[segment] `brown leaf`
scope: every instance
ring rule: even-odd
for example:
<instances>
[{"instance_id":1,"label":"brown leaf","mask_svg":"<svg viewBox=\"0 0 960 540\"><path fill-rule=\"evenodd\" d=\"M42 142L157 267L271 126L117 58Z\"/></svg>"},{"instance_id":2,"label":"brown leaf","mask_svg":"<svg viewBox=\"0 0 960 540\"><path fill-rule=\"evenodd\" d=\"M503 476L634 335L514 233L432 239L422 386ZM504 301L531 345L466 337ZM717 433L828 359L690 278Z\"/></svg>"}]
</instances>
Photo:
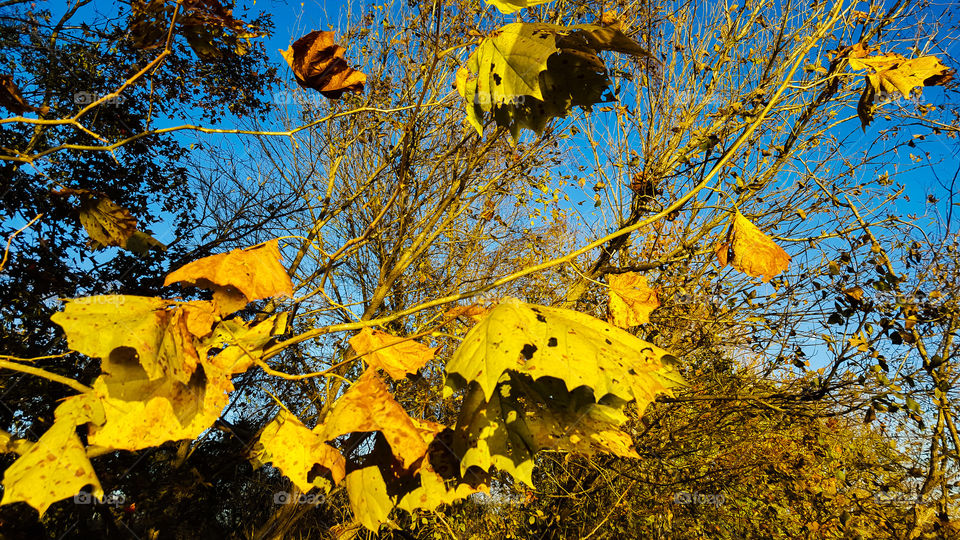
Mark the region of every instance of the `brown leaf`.
<instances>
[{"instance_id":1,"label":"brown leaf","mask_svg":"<svg viewBox=\"0 0 960 540\"><path fill-rule=\"evenodd\" d=\"M384 332L364 328L355 336L348 341L358 355L362 356L364 361L376 368L383 369L395 380L404 379L407 374L415 373L433 357L436 349L421 344L415 341L393 336Z\"/></svg>"},{"instance_id":2,"label":"brown leaf","mask_svg":"<svg viewBox=\"0 0 960 540\"><path fill-rule=\"evenodd\" d=\"M609 276L609 307L613 325L624 328L649 323L649 314L660 306L656 291L648 286L646 277L634 272L629 272L622 274Z\"/></svg>"},{"instance_id":3,"label":"brown leaf","mask_svg":"<svg viewBox=\"0 0 960 540\"><path fill-rule=\"evenodd\" d=\"M8 74L0 75L0 105L15 114L21 115L25 112L37 112L45 115L50 110L46 107L37 108L27 104L21 95L18 87L13 81L13 76Z\"/></svg>"},{"instance_id":4,"label":"brown leaf","mask_svg":"<svg viewBox=\"0 0 960 540\"><path fill-rule=\"evenodd\" d=\"M291 47L281 53L290 66L294 73L298 84L303 87L315 89L327 98L339 99L345 91L362 92L367 75L348 66L344 56L345 49L334 43L334 31L313 31L297 40Z\"/></svg>"},{"instance_id":5,"label":"brown leaf","mask_svg":"<svg viewBox=\"0 0 960 540\"><path fill-rule=\"evenodd\" d=\"M754 277L762 277L764 282L784 271L789 266L790 256L780 247L736 210L727 241L730 245L732 256L729 262L736 269ZM723 262L720 253L718 249L718 258Z\"/></svg>"},{"instance_id":6,"label":"brown leaf","mask_svg":"<svg viewBox=\"0 0 960 540\"><path fill-rule=\"evenodd\" d=\"M292 296L292 283L285 269L280 262L281 257L276 239L251 248L238 250L207 257L190 263L169 274L165 279L164 287L177 282L214 290L214 300L221 314L230 313L255 300L281 295Z\"/></svg>"}]
</instances>

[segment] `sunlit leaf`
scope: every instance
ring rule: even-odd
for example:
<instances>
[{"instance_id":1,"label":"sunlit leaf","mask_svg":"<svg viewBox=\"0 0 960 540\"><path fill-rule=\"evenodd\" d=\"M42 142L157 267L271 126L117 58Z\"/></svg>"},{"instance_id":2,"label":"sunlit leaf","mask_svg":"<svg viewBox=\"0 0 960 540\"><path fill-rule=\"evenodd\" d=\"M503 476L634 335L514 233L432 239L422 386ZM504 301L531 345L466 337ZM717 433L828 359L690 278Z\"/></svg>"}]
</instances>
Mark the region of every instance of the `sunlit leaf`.
<instances>
[{"instance_id":1,"label":"sunlit leaf","mask_svg":"<svg viewBox=\"0 0 960 540\"><path fill-rule=\"evenodd\" d=\"M478 382L488 400L507 370L531 376L535 380L541 377L553 377L563 381L569 391L583 385L590 388L598 399L610 394L626 401L634 399L645 406L657 393L668 391L653 374L664 367L661 361L667 352L605 322L575 311L523 303L513 298L506 298L490 311L486 318L471 329L447 365L448 378L446 392L450 393L472 381Z\"/></svg>"},{"instance_id":2,"label":"sunlit leaf","mask_svg":"<svg viewBox=\"0 0 960 540\"><path fill-rule=\"evenodd\" d=\"M232 312L255 300L281 295L292 296L293 292L291 280L282 264L277 239L251 248L214 255L189 263L168 275L164 282L164 287L177 282L214 290L214 300L218 305L219 311L224 314Z\"/></svg>"},{"instance_id":3,"label":"sunlit leaf","mask_svg":"<svg viewBox=\"0 0 960 540\"><path fill-rule=\"evenodd\" d=\"M37 442L7 468L3 477L4 494L0 505L23 501L38 510L41 517L52 503L76 494L86 485L93 485L92 495L103 498L104 492L89 460L86 455L84 447L76 433L76 425L69 417L54 423Z\"/></svg>"},{"instance_id":4,"label":"sunlit leaf","mask_svg":"<svg viewBox=\"0 0 960 540\"><path fill-rule=\"evenodd\" d=\"M367 369L337 401L322 422L314 430L323 440L328 441L346 433L357 432L381 432L390 445L393 453L406 468L423 457L434 436L442 427L423 421L416 421L410 417L403 408L393 397L389 390L373 369Z\"/></svg>"},{"instance_id":5,"label":"sunlit leaf","mask_svg":"<svg viewBox=\"0 0 960 540\"><path fill-rule=\"evenodd\" d=\"M609 292L609 308L613 324L621 328L625 328L649 322L649 314L660 306L656 291L648 286L646 277L634 272L629 272L621 274L613 274L608 277L610 287Z\"/></svg>"},{"instance_id":6,"label":"sunlit leaf","mask_svg":"<svg viewBox=\"0 0 960 540\"><path fill-rule=\"evenodd\" d=\"M339 99L344 92L362 92L366 78L365 74L348 66L344 56L345 49L334 42L334 31L313 31L296 41L285 51L280 52L293 71L297 82L300 86L317 90L326 97L332 99Z\"/></svg>"},{"instance_id":7,"label":"sunlit leaf","mask_svg":"<svg viewBox=\"0 0 960 540\"><path fill-rule=\"evenodd\" d=\"M337 450L323 441L313 432L287 411L282 411L261 431L256 458L262 464L271 463L282 471L304 494L315 486L321 487L328 492L332 486L322 473L329 473L334 485L339 484L345 474L345 460Z\"/></svg>"},{"instance_id":8,"label":"sunlit leaf","mask_svg":"<svg viewBox=\"0 0 960 540\"><path fill-rule=\"evenodd\" d=\"M436 348L428 347L412 340L396 337L384 332L365 328L348 341L358 355L362 356L363 360L375 368L383 369L395 380L403 379L408 374L413 374L433 358Z\"/></svg>"},{"instance_id":9,"label":"sunlit leaf","mask_svg":"<svg viewBox=\"0 0 960 540\"><path fill-rule=\"evenodd\" d=\"M717 254L719 262L724 265L728 262L736 269L751 276L762 277L763 281L768 281L788 268L790 261L790 256L739 212L735 211L725 246L729 246L729 256L724 248L719 248Z\"/></svg>"},{"instance_id":10,"label":"sunlit leaf","mask_svg":"<svg viewBox=\"0 0 960 540\"><path fill-rule=\"evenodd\" d=\"M495 7L502 13L507 14L513 13L520 10L550 2L551 0L485 0L486 3Z\"/></svg>"},{"instance_id":11,"label":"sunlit leaf","mask_svg":"<svg viewBox=\"0 0 960 540\"><path fill-rule=\"evenodd\" d=\"M390 513L394 506L394 500L387 492L387 486L380 470L375 466L370 466L351 471L346 475L345 484L351 507L355 517L363 526L372 531L377 531L382 523L387 522Z\"/></svg>"}]
</instances>

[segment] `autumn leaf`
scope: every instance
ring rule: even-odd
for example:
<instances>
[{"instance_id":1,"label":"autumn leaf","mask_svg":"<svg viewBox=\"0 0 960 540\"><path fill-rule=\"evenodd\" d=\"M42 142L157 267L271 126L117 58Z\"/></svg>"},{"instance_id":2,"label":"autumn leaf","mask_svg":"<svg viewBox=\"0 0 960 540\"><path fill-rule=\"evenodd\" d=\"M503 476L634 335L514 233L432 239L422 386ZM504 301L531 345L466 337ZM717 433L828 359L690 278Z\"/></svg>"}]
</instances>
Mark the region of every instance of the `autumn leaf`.
<instances>
[{"instance_id":1,"label":"autumn leaf","mask_svg":"<svg viewBox=\"0 0 960 540\"><path fill-rule=\"evenodd\" d=\"M334 42L334 31L313 31L294 42L286 51L280 51L293 71L297 82L300 86L317 90L326 97L332 99L339 99L345 91L362 92L367 75L348 66L344 56L345 49Z\"/></svg>"},{"instance_id":2,"label":"autumn leaf","mask_svg":"<svg viewBox=\"0 0 960 540\"><path fill-rule=\"evenodd\" d=\"M470 322L475 323L482 319L488 311L487 309L477 304L471 304L473 305L456 306L445 312L444 317L449 320L457 318L467 318Z\"/></svg>"},{"instance_id":3,"label":"autumn leaf","mask_svg":"<svg viewBox=\"0 0 960 540\"><path fill-rule=\"evenodd\" d=\"M609 93L610 82L604 62L597 54L605 49L635 55L650 55L634 41L615 28L595 25L563 26L544 23L512 23L497 30L481 41L466 63L456 74L455 87L465 102L467 120L482 136L482 121L484 114L491 113L498 125L509 127L514 142L519 135L519 130L525 128L541 133L550 118L566 116L574 105L589 109L593 104L614 99Z\"/></svg>"},{"instance_id":4,"label":"autumn leaf","mask_svg":"<svg viewBox=\"0 0 960 540\"><path fill-rule=\"evenodd\" d=\"M190 380L199 360L183 311L167 309L169 302L159 298L122 295L105 295L67 300L63 311L54 314L50 319L63 328L70 348L85 355L104 359L104 369L113 362L131 358L141 366L149 380L169 377L184 383Z\"/></svg>"},{"instance_id":5,"label":"autumn leaf","mask_svg":"<svg viewBox=\"0 0 960 540\"><path fill-rule=\"evenodd\" d=\"M355 517L363 526L372 531L377 531L382 523L387 522L389 515L395 504L394 500L388 493L386 484L380 469L376 466L368 466L350 472L346 475L345 484L351 507Z\"/></svg>"},{"instance_id":6,"label":"autumn leaf","mask_svg":"<svg viewBox=\"0 0 960 540\"><path fill-rule=\"evenodd\" d=\"M489 492L490 476L485 473L479 473L474 469L467 472L465 477L460 474L460 457L453 451L453 430L446 429L436 434L424 458L411 470L414 481L413 486L399 495L397 507L412 512L417 509L433 510L443 504L448 504L480 492ZM411 483L401 481L405 487Z\"/></svg>"},{"instance_id":7,"label":"autumn leaf","mask_svg":"<svg viewBox=\"0 0 960 540\"><path fill-rule=\"evenodd\" d=\"M848 53L848 63L851 69L858 70L870 69L872 71L865 78L865 85L858 106L858 114L864 128L872 121L877 99L896 91L908 99L914 89L926 86L944 85L953 78L953 70L942 64L939 58L931 55L909 58L896 54L871 54L869 49L858 43L852 47Z\"/></svg>"},{"instance_id":8,"label":"autumn leaf","mask_svg":"<svg viewBox=\"0 0 960 540\"><path fill-rule=\"evenodd\" d=\"M4 471L3 482L4 494L0 506L22 501L26 502L42 515L52 503L76 494L86 485L93 485L92 495L103 498L104 492L88 458L84 447L75 430L76 425L69 417L56 422L21 456Z\"/></svg>"},{"instance_id":9,"label":"autumn leaf","mask_svg":"<svg viewBox=\"0 0 960 540\"><path fill-rule=\"evenodd\" d=\"M334 485L339 484L345 474L345 460L338 450L327 444L315 433L301 423L293 414L283 410L261 432L257 451L254 458L261 464L272 463L304 493L309 492L312 487L317 486L322 487L327 493L332 487L331 483L318 473L328 472Z\"/></svg>"},{"instance_id":10,"label":"autumn leaf","mask_svg":"<svg viewBox=\"0 0 960 540\"><path fill-rule=\"evenodd\" d=\"M326 442L341 435L353 432L381 432L391 448L394 455L406 468L423 457L434 436L443 427L424 421L416 421L410 417L403 408L393 397L389 390L373 369L367 369L336 402L323 421L313 430Z\"/></svg>"},{"instance_id":11,"label":"autumn leaf","mask_svg":"<svg viewBox=\"0 0 960 540\"><path fill-rule=\"evenodd\" d=\"M487 399L492 396L498 383L507 371L529 375L535 380L545 376L563 380L569 391L583 385L591 388L598 400L609 393L625 401L636 399L641 410L658 392L670 393L668 389L654 373L666 369L662 361L667 352L605 322L575 311L523 303L513 298L506 298L490 311L487 317L470 330L447 365L448 378L444 392L448 395L474 381L478 383Z\"/></svg>"},{"instance_id":12,"label":"autumn leaf","mask_svg":"<svg viewBox=\"0 0 960 540\"><path fill-rule=\"evenodd\" d=\"M87 398L101 401L104 413L103 424L89 423L89 444L115 449L136 450L159 445L171 441L195 438L211 427L229 401L228 394L234 389L229 375L208 364L204 365L186 385L168 377L151 382L139 365L131 362L123 363L116 362L109 366L110 371L98 378L93 385L93 393Z\"/></svg>"},{"instance_id":13,"label":"autumn leaf","mask_svg":"<svg viewBox=\"0 0 960 540\"><path fill-rule=\"evenodd\" d=\"M50 110L46 107L37 108L26 103L22 96L18 87L13 81L13 76L9 74L0 74L0 105L15 114L21 115L27 112L37 112L45 115Z\"/></svg>"},{"instance_id":14,"label":"autumn leaf","mask_svg":"<svg viewBox=\"0 0 960 540\"><path fill-rule=\"evenodd\" d=\"M761 277L765 282L787 269L791 258L785 251L762 232L738 211L735 211L726 241L717 251L718 260L722 266L729 262L734 268L751 276ZM729 246L729 255L726 248L722 246Z\"/></svg>"},{"instance_id":15,"label":"autumn leaf","mask_svg":"<svg viewBox=\"0 0 960 540\"><path fill-rule=\"evenodd\" d=\"M252 327L237 317L219 323L210 336L202 341L198 348L202 354L207 355L207 362L216 367L232 374L243 373L258 360L262 357L265 348L271 341L273 337L285 332L287 323L287 313L280 313L258 323ZM220 349L216 354L209 356L210 349Z\"/></svg>"},{"instance_id":16,"label":"autumn leaf","mask_svg":"<svg viewBox=\"0 0 960 540\"><path fill-rule=\"evenodd\" d=\"M551 0L485 0L486 3L495 7L503 14L508 14L534 6L550 2Z\"/></svg>"},{"instance_id":17,"label":"autumn leaf","mask_svg":"<svg viewBox=\"0 0 960 540\"><path fill-rule=\"evenodd\" d=\"M169 274L164 281L164 287L174 283L182 283L214 290L214 302L221 314L231 313L256 300L281 295L292 296L293 288L291 280L282 264L277 239L251 248L234 250L230 252L206 257L190 263Z\"/></svg>"},{"instance_id":18,"label":"autumn leaf","mask_svg":"<svg viewBox=\"0 0 960 540\"><path fill-rule=\"evenodd\" d=\"M623 410L626 402L615 398L606 400L604 404L597 403L590 389L582 386L570 392L558 379L532 380L526 376L511 374L487 401L479 385L473 385L465 397L455 429L460 436L454 441L454 453L462 456L460 466L463 474L475 466L485 471L493 467L508 473L521 482L533 487L532 475L537 451L552 450L589 456L599 453L609 453L623 457L639 457L633 447L632 438L618 428L627 420Z\"/></svg>"},{"instance_id":19,"label":"autumn leaf","mask_svg":"<svg viewBox=\"0 0 960 540\"><path fill-rule=\"evenodd\" d=\"M613 324L621 328L625 328L649 322L649 314L660 306L656 291L648 286L646 277L634 272L629 272L609 276L609 307Z\"/></svg>"},{"instance_id":20,"label":"autumn leaf","mask_svg":"<svg viewBox=\"0 0 960 540\"><path fill-rule=\"evenodd\" d=\"M121 247L132 252L142 254L153 248L165 250L165 246L148 234L137 229L137 221L128 210L115 204L112 200L101 194L97 194L88 190L67 188L53 193L60 195L71 195L80 198L79 220L90 238L90 248L96 250L111 246Z\"/></svg>"},{"instance_id":21,"label":"autumn leaf","mask_svg":"<svg viewBox=\"0 0 960 540\"><path fill-rule=\"evenodd\" d=\"M371 366L384 370L395 380L404 379L406 375L415 373L433 357L437 348L428 347L412 340L396 337L384 332L364 328L355 336L348 341L358 355Z\"/></svg>"}]
</instances>

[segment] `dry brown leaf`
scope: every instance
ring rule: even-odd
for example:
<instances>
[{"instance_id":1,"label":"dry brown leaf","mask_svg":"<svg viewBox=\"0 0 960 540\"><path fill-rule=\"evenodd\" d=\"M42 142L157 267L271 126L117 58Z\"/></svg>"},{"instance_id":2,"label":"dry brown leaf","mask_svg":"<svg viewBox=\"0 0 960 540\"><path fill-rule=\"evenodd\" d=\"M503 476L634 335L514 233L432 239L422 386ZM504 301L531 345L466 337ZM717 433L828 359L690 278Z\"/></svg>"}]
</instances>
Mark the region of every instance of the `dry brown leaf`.
<instances>
[{"instance_id":1,"label":"dry brown leaf","mask_svg":"<svg viewBox=\"0 0 960 540\"><path fill-rule=\"evenodd\" d=\"M405 378L407 374L413 374L435 356L436 347L428 347L415 341L393 336L384 332L364 328L355 336L348 341L358 355L362 356L364 361L375 368L384 369L395 381Z\"/></svg>"},{"instance_id":2,"label":"dry brown leaf","mask_svg":"<svg viewBox=\"0 0 960 540\"><path fill-rule=\"evenodd\" d=\"M473 305L460 306L456 306L447 311L444 315L445 319L449 320L457 318L467 318L473 323L475 323L482 319L487 314L489 310L478 304L471 304Z\"/></svg>"},{"instance_id":3,"label":"dry brown leaf","mask_svg":"<svg viewBox=\"0 0 960 540\"><path fill-rule=\"evenodd\" d=\"M169 274L164 283L164 287L177 282L214 290L214 300L221 314L232 313L247 303L260 299L281 295L292 296L292 283L285 269L280 262L281 257L276 239L255 247L206 257L188 264Z\"/></svg>"},{"instance_id":4,"label":"dry brown leaf","mask_svg":"<svg viewBox=\"0 0 960 540\"><path fill-rule=\"evenodd\" d=\"M646 277L634 272L629 272L621 274L609 276L609 307L613 325L623 328L649 323L649 314L660 306L656 290L649 287Z\"/></svg>"},{"instance_id":5,"label":"dry brown leaf","mask_svg":"<svg viewBox=\"0 0 960 540\"><path fill-rule=\"evenodd\" d=\"M765 282L787 269L791 257L781 248L740 213L736 210L727 240L730 246L731 257L728 262L736 269L754 277L762 277ZM718 257L723 263L723 259L718 249Z\"/></svg>"},{"instance_id":6,"label":"dry brown leaf","mask_svg":"<svg viewBox=\"0 0 960 540\"><path fill-rule=\"evenodd\" d=\"M26 103L22 96L18 87L13 81L13 76L8 74L0 75L0 105L15 114L21 115L25 112L36 112L44 114L50 110L46 107L37 108Z\"/></svg>"},{"instance_id":7,"label":"dry brown leaf","mask_svg":"<svg viewBox=\"0 0 960 540\"><path fill-rule=\"evenodd\" d=\"M302 87L316 89L327 98L339 99L345 91L362 92L367 75L348 66L344 56L345 49L334 43L334 31L313 31L297 40L285 51L280 51L295 74L297 83Z\"/></svg>"}]
</instances>

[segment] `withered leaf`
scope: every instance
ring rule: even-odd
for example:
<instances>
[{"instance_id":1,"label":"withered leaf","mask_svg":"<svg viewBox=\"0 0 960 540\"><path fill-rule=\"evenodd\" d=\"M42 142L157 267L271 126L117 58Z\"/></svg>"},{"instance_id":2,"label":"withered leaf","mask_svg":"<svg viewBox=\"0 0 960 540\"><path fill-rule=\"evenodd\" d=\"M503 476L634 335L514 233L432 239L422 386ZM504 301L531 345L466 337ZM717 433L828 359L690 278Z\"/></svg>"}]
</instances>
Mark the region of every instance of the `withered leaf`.
<instances>
[{"instance_id":1,"label":"withered leaf","mask_svg":"<svg viewBox=\"0 0 960 540\"><path fill-rule=\"evenodd\" d=\"M27 104L21 95L19 88L13 81L13 76L8 74L0 75L0 105L15 114L20 115L26 112L37 112L43 114L49 111L47 107L38 108Z\"/></svg>"},{"instance_id":2,"label":"withered leaf","mask_svg":"<svg viewBox=\"0 0 960 540\"><path fill-rule=\"evenodd\" d=\"M790 256L739 212L735 211L732 224L728 233L727 241L717 249L717 256L722 266L729 262L735 269L755 277L762 277L763 281L768 281L773 277L784 271L789 266ZM729 260L725 260L727 251L726 245L729 245Z\"/></svg>"},{"instance_id":3,"label":"withered leaf","mask_svg":"<svg viewBox=\"0 0 960 540\"><path fill-rule=\"evenodd\" d=\"M344 56L345 49L334 42L334 31L313 31L294 42L286 51L281 51L284 58L291 67L300 86L317 90L326 97L332 99L339 99L345 91L362 92L366 78L365 74L348 66Z\"/></svg>"},{"instance_id":4,"label":"withered leaf","mask_svg":"<svg viewBox=\"0 0 960 540\"><path fill-rule=\"evenodd\" d=\"M111 246L121 247L129 251L142 254L151 248L166 250L165 246L148 234L137 229L137 221L126 208L121 207L104 195L87 190L67 188L53 193L59 195L73 195L80 199L79 220L89 237L90 248L96 250Z\"/></svg>"},{"instance_id":5,"label":"withered leaf","mask_svg":"<svg viewBox=\"0 0 960 540\"><path fill-rule=\"evenodd\" d=\"M623 328L648 323L650 313L660 306L656 290L649 287L646 277L633 272L609 276L609 307L613 325Z\"/></svg>"}]
</instances>

